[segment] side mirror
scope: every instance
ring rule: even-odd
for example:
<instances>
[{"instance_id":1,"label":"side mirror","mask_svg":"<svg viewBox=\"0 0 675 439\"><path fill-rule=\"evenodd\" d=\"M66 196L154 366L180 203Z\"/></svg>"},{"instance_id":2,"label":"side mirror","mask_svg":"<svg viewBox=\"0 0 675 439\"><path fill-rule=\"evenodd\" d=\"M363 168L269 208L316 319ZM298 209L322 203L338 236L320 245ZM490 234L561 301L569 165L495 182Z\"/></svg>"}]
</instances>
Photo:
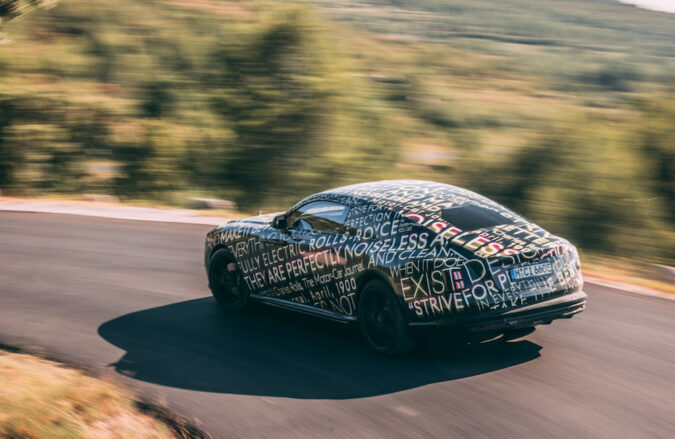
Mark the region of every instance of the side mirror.
<instances>
[{"instance_id":1,"label":"side mirror","mask_svg":"<svg viewBox=\"0 0 675 439\"><path fill-rule=\"evenodd\" d=\"M285 230L287 227L287 222L285 214L282 214L275 217L274 218L272 222L272 226L276 229Z\"/></svg>"}]
</instances>

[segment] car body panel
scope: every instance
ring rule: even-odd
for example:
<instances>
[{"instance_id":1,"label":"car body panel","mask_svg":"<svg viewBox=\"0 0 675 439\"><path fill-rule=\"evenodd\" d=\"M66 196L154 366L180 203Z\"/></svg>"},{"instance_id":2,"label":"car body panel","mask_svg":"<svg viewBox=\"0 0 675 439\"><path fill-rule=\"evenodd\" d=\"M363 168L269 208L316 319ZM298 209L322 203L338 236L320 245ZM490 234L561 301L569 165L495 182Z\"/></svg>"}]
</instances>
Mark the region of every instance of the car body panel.
<instances>
[{"instance_id":1,"label":"car body panel","mask_svg":"<svg viewBox=\"0 0 675 439\"><path fill-rule=\"evenodd\" d=\"M319 314L344 316L347 321L357 316L358 293L365 280L377 276L390 284L405 310L409 323L455 322L527 307L580 292L583 284L578 256L574 246L491 200L468 190L440 183L412 180L396 180L346 186L310 196L291 208L284 216L297 220L297 227L281 230L273 227L273 219L282 212L232 221L209 232L206 242L205 263L216 248L226 247L236 260L245 283L254 297L278 304L300 304L296 308L322 310ZM307 229L300 219L311 221L331 209L331 203L338 203L347 209L341 230L326 230Z\"/></svg>"}]
</instances>

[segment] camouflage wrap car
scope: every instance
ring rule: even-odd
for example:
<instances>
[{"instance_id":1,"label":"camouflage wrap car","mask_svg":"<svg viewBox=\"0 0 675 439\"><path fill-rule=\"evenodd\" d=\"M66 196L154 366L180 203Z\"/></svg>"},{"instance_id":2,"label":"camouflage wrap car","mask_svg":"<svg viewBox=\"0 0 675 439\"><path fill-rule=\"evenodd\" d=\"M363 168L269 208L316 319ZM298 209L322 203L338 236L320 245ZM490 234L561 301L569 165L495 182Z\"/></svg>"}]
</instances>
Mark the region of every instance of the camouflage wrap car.
<instances>
[{"instance_id":1,"label":"camouflage wrap car","mask_svg":"<svg viewBox=\"0 0 675 439\"><path fill-rule=\"evenodd\" d=\"M206 239L205 261L211 289L222 308L236 311L255 301L291 309L342 322L358 322L366 343L378 353L398 353L409 349L414 342L409 329L416 326L442 326L470 332L508 332L571 316L583 310L586 302L578 255L574 246L488 198L458 187L426 181L399 180L358 184L334 189L309 196L284 213L234 220L209 232Z\"/></svg>"}]
</instances>

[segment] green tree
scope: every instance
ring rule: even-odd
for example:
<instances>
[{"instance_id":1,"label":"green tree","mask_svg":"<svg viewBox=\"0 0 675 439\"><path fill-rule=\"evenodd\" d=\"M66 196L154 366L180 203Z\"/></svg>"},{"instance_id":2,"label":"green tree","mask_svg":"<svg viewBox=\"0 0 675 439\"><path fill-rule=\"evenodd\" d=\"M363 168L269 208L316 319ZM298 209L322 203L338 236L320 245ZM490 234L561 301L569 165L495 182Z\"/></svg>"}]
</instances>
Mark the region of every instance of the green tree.
<instances>
[{"instance_id":1,"label":"green tree","mask_svg":"<svg viewBox=\"0 0 675 439\"><path fill-rule=\"evenodd\" d=\"M16 166L13 170L12 185L18 189L65 193L79 191L82 187L82 178L85 174L82 159L84 155L80 145L71 141L69 131L59 124L25 122L14 124L6 130L5 142L7 146L13 153Z\"/></svg>"},{"instance_id":2,"label":"green tree","mask_svg":"<svg viewBox=\"0 0 675 439\"><path fill-rule=\"evenodd\" d=\"M648 186L654 198L663 208L665 218L671 225L675 225L675 97L675 86L665 97L656 101L643 103L644 115L641 121L641 128L639 132L639 144L642 155L641 160L645 165L646 169L645 175L648 179Z\"/></svg>"},{"instance_id":3,"label":"green tree","mask_svg":"<svg viewBox=\"0 0 675 439\"><path fill-rule=\"evenodd\" d=\"M13 182L14 174L17 167L19 155L5 139L7 131L16 115L16 111L14 103L12 99L4 97L0 97L0 189L5 188ZM25 14L38 7L54 4L55 0L0 0L0 30L4 24ZM3 37L0 31L0 42Z\"/></svg>"},{"instance_id":4,"label":"green tree","mask_svg":"<svg viewBox=\"0 0 675 439\"><path fill-rule=\"evenodd\" d=\"M18 159L17 154L13 147L6 141L7 131L13 120L15 111L15 106L12 100L4 96L0 96L0 189L6 188L14 181L14 173L17 166Z\"/></svg>"},{"instance_id":5,"label":"green tree","mask_svg":"<svg viewBox=\"0 0 675 439\"><path fill-rule=\"evenodd\" d=\"M38 7L48 6L54 4L56 0L0 0L0 27L5 22L15 19L25 14Z\"/></svg>"},{"instance_id":6,"label":"green tree","mask_svg":"<svg viewBox=\"0 0 675 439\"><path fill-rule=\"evenodd\" d=\"M235 134L235 144L222 171L222 178L226 184L233 185L241 191L236 202L245 206L256 205L270 188L288 185L292 168L300 165L307 160L331 111L330 102L332 93L326 85L326 67L324 55L318 46L316 26L305 9L293 9L276 20L250 43L238 44L226 42L216 54L215 59L222 73L217 80L220 86L219 94L214 103L215 107Z\"/></svg>"}]
</instances>

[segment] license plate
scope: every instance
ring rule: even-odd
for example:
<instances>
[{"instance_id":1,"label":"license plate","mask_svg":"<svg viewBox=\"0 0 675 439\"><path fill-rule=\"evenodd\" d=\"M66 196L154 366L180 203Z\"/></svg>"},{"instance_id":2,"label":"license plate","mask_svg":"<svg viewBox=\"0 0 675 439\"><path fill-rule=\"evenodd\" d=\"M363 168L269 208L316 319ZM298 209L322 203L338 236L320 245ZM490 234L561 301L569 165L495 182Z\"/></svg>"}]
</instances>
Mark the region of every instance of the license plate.
<instances>
[{"instance_id":1,"label":"license plate","mask_svg":"<svg viewBox=\"0 0 675 439\"><path fill-rule=\"evenodd\" d=\"M553 272L553 264L550 262L546 262L523 266L510 269L510 274L511 280L519 280L532 277L538 277L551 275Z\"/></svg>"}]
</instances>

